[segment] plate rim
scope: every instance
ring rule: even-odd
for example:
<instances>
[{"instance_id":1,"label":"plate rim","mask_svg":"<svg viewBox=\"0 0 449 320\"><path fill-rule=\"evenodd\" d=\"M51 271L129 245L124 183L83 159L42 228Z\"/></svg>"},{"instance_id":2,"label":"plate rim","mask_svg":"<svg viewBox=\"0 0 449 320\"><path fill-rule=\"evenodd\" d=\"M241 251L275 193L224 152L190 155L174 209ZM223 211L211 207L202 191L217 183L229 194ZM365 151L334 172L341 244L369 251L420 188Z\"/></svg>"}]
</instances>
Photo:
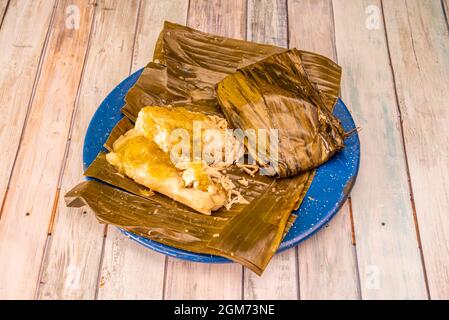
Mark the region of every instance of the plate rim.
<instances>
[{"instance_id":1,"label":"plate rim","mask_svg":"<svg viewBox=\"0 0 449 320\"><path fill-rule=\"evenodd\" d=\"M360 164L360 140L357 130L354 134L356 151L355 164L353 171L350 176L350 179L345 186L341 196L332 208L328 211L326 215L310 228L291 239L282 241L277 253L279 253L296 246L316 233L321 229L336 215L347 199L356 181L358 175ZM197 262L206 263L228 263L233 261L220 256L196 253L166 245L137 235L120 228L116 227L121 232L141 245L154 251L162 254L180 259ZM94 126L103 111L102 109L116 92L121 90L120 88L135 78L131 85L132 86L140 75L144 68L141 68L127 77L112 89L96 109L90 121L86 131L83 143L83 170L86 170L91 161L88 160L86 145L91 134L94 130ZM349 124L352 128L356 128L354 120L349 110L339 96L336 105L341 104L343 111L347 113ZM85 177L86 181L94 178ZM299 209L294 211L299 211L303 204L303 202ZM308 195L310 188L306 194L305 197ZM316 175L311 183L316 179Z\"/></svg>"}]
</instances>

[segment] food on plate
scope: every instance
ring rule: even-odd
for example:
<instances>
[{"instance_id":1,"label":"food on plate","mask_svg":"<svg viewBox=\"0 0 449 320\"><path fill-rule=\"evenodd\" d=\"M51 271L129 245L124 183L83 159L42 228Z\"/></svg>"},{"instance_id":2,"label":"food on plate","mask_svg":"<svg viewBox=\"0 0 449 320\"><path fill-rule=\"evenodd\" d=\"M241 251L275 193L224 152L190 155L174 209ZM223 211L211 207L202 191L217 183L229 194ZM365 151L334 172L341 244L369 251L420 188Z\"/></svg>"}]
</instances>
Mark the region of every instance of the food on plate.
<instances>
[{"instance_id":1,"label":"food on plate","mask_svg":"<svg viewBox=\"0 0 449 320\"><path fill-rule=\"evenodd\" d=\"M230 259L261 275L297 217L296 213L313 179L316 168L344 147L345 134L338 120L331 114L339 95L341 68L329 59L315 53L260 44L208 34L183 26L166 22L157 42L153 60L144 68L136 82L127 93L122 111L125 116L112 130L104 145L105 150L100 152L84 173L91 179L76 186L65 195L67 205L73 207L89 206L100 222L115 225L133 234L179 249L201 254L216 255Z\"/></svg>"},{"instance_id":2,"label":"food on plate","mask_svg":"<svg viewBox=\"0 0 449 320\"><path fill-rule=\"evenodd\" d=\"M230 144L233 151L239 144L237 140L231 136L226 135L227 123L226 119L190 111L182 107L169 107L147 106L139 112L135 127L120 136L113 144L112 151L106 155L106 160L121 173L152 190L161 193L194 209L203 214L210 214L225 205L229 206L236 202L242 203L246 201L243 197L237 198L233 197L234 187L219 170L226 167L224 160L219 158L217 162L205 163L200 156L198 160L192 159L192 147L198 142L199 146L207 149L214 140L206 140L206 134L215 130L226 143ZM184 133L188 140L180 147L187 147L187 154L182 157L173 149L182 143L172 138L180 138L176 133L180 134ZM194 129L200 130L198 136L201 141L194 141Z\"/></svg>"}]
</instances>

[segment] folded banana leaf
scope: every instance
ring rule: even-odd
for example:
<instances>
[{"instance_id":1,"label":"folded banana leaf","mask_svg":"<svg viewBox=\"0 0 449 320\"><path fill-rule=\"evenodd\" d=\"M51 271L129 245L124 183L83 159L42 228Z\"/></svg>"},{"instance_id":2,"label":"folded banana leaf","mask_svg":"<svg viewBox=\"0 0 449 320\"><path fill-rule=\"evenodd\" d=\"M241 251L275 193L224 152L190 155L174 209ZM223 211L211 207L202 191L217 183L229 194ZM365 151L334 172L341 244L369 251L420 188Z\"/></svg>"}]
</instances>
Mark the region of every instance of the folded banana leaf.
<instances>
[{"instance_id":1,"label":"folded banana leaf","mask_svg":"<svg viewBox=\"0 0 449 320\"><path fill-rule=\"evenodd\" d=\"M102 223L112 224L133 233L173 247L197 253L220 255L240 263L260 275L275 252L283 236L287 221L276 221L280 218L266 219L263 223L263 229L259 229L259 220L248 217L245 209L241 211L242 216L239 220L240 230L233 230L230 226L235 223L230 215L241 216L231 212L226 215L209 216L199 214L184 206L176 203L163 196L157 194L148 199L126 192L95 180L82 182L65 195L67 206L72 207L81 207L86 205L95 212L98 220ZM242 232L256 236L254 238L236 239L223 234L228 231L233 234ZM291 196L279 202L284 205L282 209L290 210ZM297 183L300 181L289 184L287 191L292 191L297 194ZM213 243L209 246L210 240L219 239L224 235L228 240L222 243ZM281 216L280 211L276 209L276 216ZM269 210L267 215L271 215L273 211ZM258 222L251 226L250 222ZM229 247L236 251L229 251ZM242 243L237 243L238 239ZM284 212L283 217L287 216Z\"/></svg>"},{"instance_id":2,"label":"folded banana leaf","mask_svg":"<svg viewBox=\"0 0 449 320\"><path fill-rule=\"evenodd\" d=\"M137 195L148 197L154 195L152 191L137 183L133 180L123 175L116 170L117 169L106 161L104 151L99 154L89 167L84 174L89 177L96 178L112 185L113 185ZM113 151L113 142L129 130L133 128L133 123L128 118L124 117L117 124L113 129L104 145L104 147L109 151ZM303 199L314 176L314 172L312 170L303 177L307 177L307 180L301 194L297 200L297 202L293 209L294 211L298 209ZM287 234L297 217L296 214L291 214L288 219L287 225L285 231L284 236ZM234 175L239 177L233 180L240 179L244 175L238 170L234 170ZM238 210L236 211L226 212L233 216ZM179 203L173 202L174 205Z\"/></svg>"},{"instance_id":3,"label":"folded banana leaf","mask_svg":"<svg viewBox=\"0 0 449 320\"><path fill-rule=\"evenodd\" d=\"M251 204L235 204L228 210L224 208L214 212L213 216L203 215L188 207L161 194L154 193L120 173L106 160L105 153L101 152L85 172L86 176L97 179L81 183L65 195L67 205L77 207L87 205L93 210L100 222L114 225L141 236L181 249L198 253L219 255L238 262L260 275L263 271L297 216L290 214L301 202L311 181L311 172L289 179L275 179L261 175L249 176L236 166L229 169L227 174L236 185L243 175L248 182L248 186L240 186L239 191ZM104 146L109 150L117 137L134 125L125 117L116 125ZM241 240L241 234L252 235Z\"/></svg>"},{"instance_id":4,"label":"folded banana leaf","mask_svg":"<svg viewBox=\"0 0 449 320\"><path fill-rule=\"evenodd\" d=\"M158 39L154 55L154 62L150 62L144 69L136 84L131 88L126 96L126 104L121 111L134 122L140 109L149 105L158 105L181 104L188 106L193 110L218 115L222 114L216 100L215 86L221 80L238 69L254 63L274 54L286 51L284 48L241 40L227 38L209 34L177 24L165 22L164 27ZM328 109L331 111L339 94L341 74L341 68L331 60L318 54L304 51L298 51L310 80L320 92Z\"/></svg>"},{"instance_id":5,"label":"folded banana leaf","mask_svg":"<svg viewBox=\"0 0 449 320\"><path fill-rule=\"evenodd\" d=\"M222 80L217 87L217 96L221 107L228 121L234 128L260 130L277 130L278 139L272 143L276 144L275 152L261 156L257 149L246 140L248 152L262 165L271 165L280 177L290 177L317 167L328 160L331 156L344 147L344 131L340 123L326 107L322 97L310 81L304 68L300 54L297 50L293 49L269 57L256 63L240 69ZM271 150L271 145L266 148Z\"/></svg>"}]
</instances>

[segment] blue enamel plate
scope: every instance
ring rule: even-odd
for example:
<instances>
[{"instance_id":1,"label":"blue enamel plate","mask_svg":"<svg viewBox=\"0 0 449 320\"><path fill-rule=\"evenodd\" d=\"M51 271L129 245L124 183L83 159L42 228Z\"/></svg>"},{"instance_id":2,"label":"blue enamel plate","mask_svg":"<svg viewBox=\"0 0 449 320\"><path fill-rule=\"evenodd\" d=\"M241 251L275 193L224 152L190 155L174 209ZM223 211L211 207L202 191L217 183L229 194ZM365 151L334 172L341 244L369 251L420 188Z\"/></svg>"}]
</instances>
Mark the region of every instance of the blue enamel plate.
<instances>
[{"instance_id":1,"label":"blue enamel plate","mask_svg":"<svg viewBox=\"0 0 449 320\"><path fill-rule=\"evenodd\" d=\"M358 134L354 133L345 139L346 147L329 161L318 168L313 181L299 209L295 213L299 215L294 224L280 246L279 252L297 245L327 224L332 217L336 214L346 199L355 181L359 167L360 155L360 144ZM83 164L85 169L90 165L100 151L104 150L103 145L115 125L123 116L120 110L124 104L124 98L128 90L134 85L141 73L142 69L130 76L117 86L104 100L92 118L85 137L83 152ZM153 241L122 230L128 236L142 245L161 253L178 258L199 262L210 263L219 263L230 262L230 260L218 256L198 254L182 250ZM334 115L339 118L346 132L355 129L355 124L348 110L340 99L334 108Z\"/></svg>"}]
</instances>

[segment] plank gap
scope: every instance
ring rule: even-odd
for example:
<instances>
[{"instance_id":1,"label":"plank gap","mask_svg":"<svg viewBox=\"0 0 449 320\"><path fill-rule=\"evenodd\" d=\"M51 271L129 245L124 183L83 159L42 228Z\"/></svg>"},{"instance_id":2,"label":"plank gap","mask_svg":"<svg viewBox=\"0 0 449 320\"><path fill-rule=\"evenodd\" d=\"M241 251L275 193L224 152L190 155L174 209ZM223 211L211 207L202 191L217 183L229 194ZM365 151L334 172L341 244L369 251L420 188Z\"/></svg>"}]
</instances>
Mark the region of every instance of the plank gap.
<instances>
[{"instance_id":1,"label":"plank gap","mask_svg":"<svg viewBox=\"0 0 449 320\"><path fill-rule=\"evenodd\" d=\"M42 258L39 268L36 287L34 295L34 300L38 300L41 285L42 277L44 270L45 263L46 259L45 258L49 251L48 249L49 249L51 242L52 239L50 234L48 235L47 236L46 241L44 246Z\"/></svg>"},{"instance_id":2,"label":"plank gap","mask_svg":"<svg viewBox=\"0 0 449 320\"><path fill-rule=\"evenodd\" d=\"M441 2L443 13L446 23L448 30L449 33L449 20L448 16L449 12L449 4L448 0L441 0Z\"/></svg>"},{"instance_id":3,"label":"plank gap","mask_svg":"<svg viewBox=\"0 0 449 320\"><path fill-rule=\"evenodd\" d=\"M295 269L296 274L296 278L297 296L297 300L301 300L300 287L300 275L299 258L299 245L295 247L295 262L296 271ZM288 17L288 14L287 15ZM288 24L287 25L288 27Z\"/></svg>"},{"instance_id":4,"label":"plank gap","mask_svg":"<svg viewBox=\"0 0 449 320\"><path fill-rule=\"evenodd\" d=\"M10 0L8 0L5 7L4 6L4 11L2 13L0 17L0 31L3 24L4 19L8 11L8 9L10 4Z\"/></svg>"},{"instance_id":5,"label":"plank gap","mask_svg":"<svg viewBox=\"0 0 449 320\"><path fill-rule=\"evenodd\" d=\"M138 8L137 11L137 15L134 32L134 38L132 43L131 56L131 61L129 70L129 74L133 73L132 72L133 64L134 63L135 49L137 40L139 23L140 21L141 15L142 1L144 0L139 0Z\"/></svg>"},{"instance_id":6,"label":"plank gap","mask_svg":"<svg viewBox=\"0 0 449 320\"><path fill-rule=\"evenodd\" d=\"M287 48L290 48L290 30L289 25L290 27L289 14L289 0L284 0L284 3L286 12L285 17L286 15L286 44ZM299 282L299 278L298 276L298 280ZM298 267L299 269L299 266ZM299 297L298 298L299 300Z\"/></svg>"},{"instance_id":7,"label":"plank gap","mask_svg":"<svg viewBox=\"0 0 449 320\"><path fill-rule=\"evenodd\" d=\"M249 15L248 8L248 4L250 0L243 0L245 1L244 10L243 17L244 15L244 27L245 25L244 32L244 39L247 40L248 40L248 20L249 22L248 15ZM243 284L242 285L243 287Z\"/></svg>"},{"instance_id":8,"label":"plank gap","mask_svg":"<svg viewBox=\"0 0 449 320\"><path fill-rule=\"evenodd\" d=\"M95 290L94 299L94 300L98 300L99 291L100 287L102 284L102 269L103 265L105 248L107 236L107 233L108 225L105 225L104 230L104 236L102 242L102 246L101 250L100 259L97 277L97 282Z\"/></svg>"},{"instance_id":9,"label":"plank gap","mask_svg":"<svg viewBox=\"0 0 449 320\"><path fill-rule=\"evenodd\" d=\"M338 56L336 44L336 39L335 22L335 18L333 4L333 0L327 0L329 1L330 11L331 22L332 28L333 48L333 52L335 59L335 60L338 64ZM341 96L341 91L340 93ZM339 89L341 90L341 88Z\"/></svg>"},{"instance_id":10,"label":"plank gap","mask_svg":"<svg viewBox=\"0 0 449 320\"><path fill-rule=\"evenodd\" d=\"M241 280L241 300L245 300L245 294L244 296L245 292L245 267L241 266L242 270L241 275L242 275Z\"/></svg>"},{"instance_id":11,"label":"plank gap","mask_svg":"<svg viewBox=\"0 0 449 320\"><path fill-rule=\"evenodd\" d=\"M191 5L193 0L188 0L186 16L186 26L191 26L190 15L190 13L192 9L191 10Z\"/></svg>"},{"instance_id":12,"label":"plank gap","mask_svg":"<svg viewBox=\"0 0 449 320\"><path fill-rule=\"evenodd\" d=\"M348 202L349 214L350 218L351 230L351 241L353 246L356 246L355 228L353 213L352 205L352 201L350 195L347 200Z\"/></svg>"},{"instance_id":13,"label":"plank gap","mask_svg":"<svg viewBox=\"0 0 449 320\"><path fill-rule=\"evenodd\" d=\"M166 300L166 290L167 274L168 258L166 255L164 258L164 273L163 277L162 294L162 300Z\"/></svg>"},{"instance_id":14,"label":"plank gap","mask_svg":"<svg viewBox=\"0 0 449 320\"><path fill-rule=\"evenodd\" d=\"M6 201L9 190L9 186L7 186L5 192L2 202L2 204L0 208L0 221L2 216L3 211Z\"/></svg>"},{"instance_id":15,"label":"plank gap","mask_svg":"<svg viewBox=\"0 0 449 320\"><path fill-rule=\"evenodd\" d=\"M356 283L357 296L358 300L362 300L362 292L361 281L359 265L357 250L357 246L353 246L352 251L353 249L353 255L355 263L355 271L357 280Z\"/></svg>"},{"instance_id":16,"label":"plank gap","mask_svg":"<svg viewBox=\"0 0 449 320\"><path fill-rule=\"evenodd\" d=\"M48 236L50 236L52 232L53 228L54 222L56 215L58 207L60 192L60 188L59 186L56 190L54 198L52 212L49 223L48 230Z\"/></svg>"}]
</instances>

